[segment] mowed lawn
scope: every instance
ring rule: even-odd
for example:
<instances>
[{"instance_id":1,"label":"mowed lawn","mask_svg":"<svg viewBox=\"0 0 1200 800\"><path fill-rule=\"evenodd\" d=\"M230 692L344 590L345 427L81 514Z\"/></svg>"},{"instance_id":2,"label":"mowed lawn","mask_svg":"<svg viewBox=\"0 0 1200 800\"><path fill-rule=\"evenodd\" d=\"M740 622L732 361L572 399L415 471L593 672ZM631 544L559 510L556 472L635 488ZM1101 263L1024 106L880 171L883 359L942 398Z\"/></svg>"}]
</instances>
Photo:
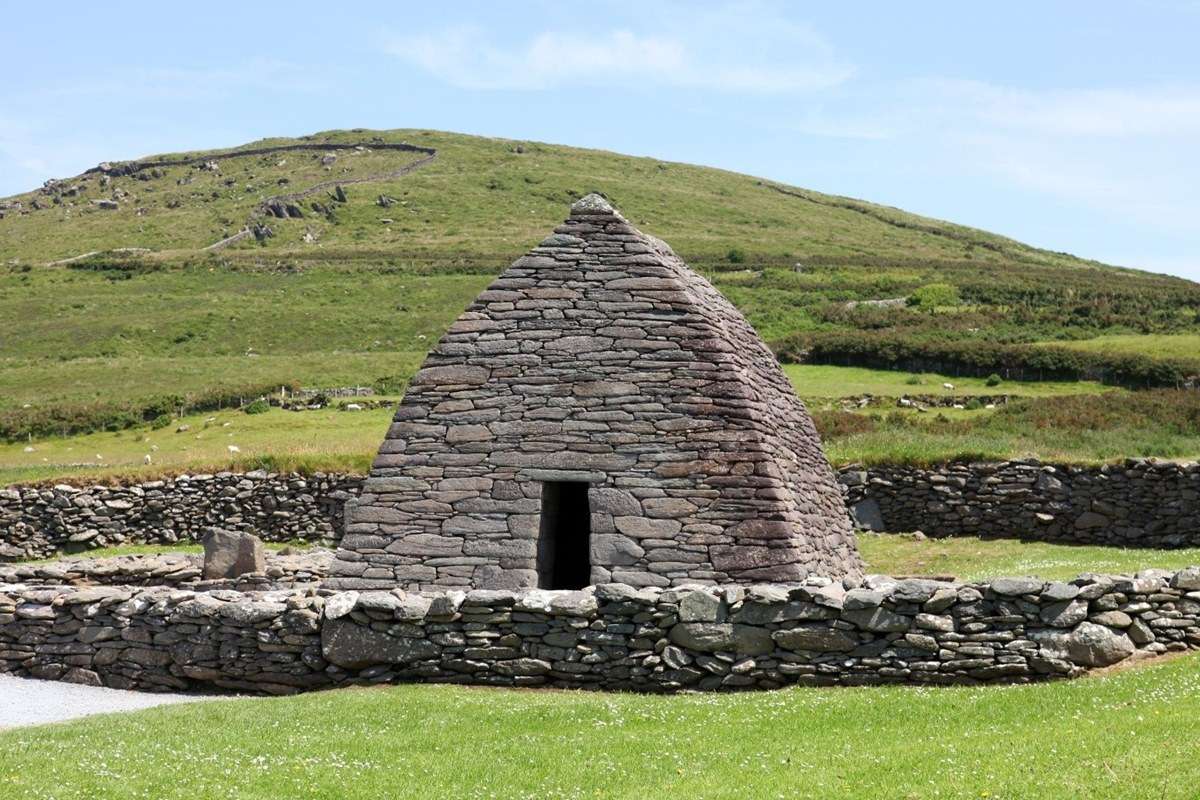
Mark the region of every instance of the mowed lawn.
<instances>
[{"instance_id":1,"label":"mowed lawn","mask_svg":"<svg viewBox=\"0 0 1200 800\"><path fill-rule=\"evenodd\" d=\"M1200 732L1200 656L1191 655L1070 682L986 688L804 688L726 695L647 696L569 691L528 691L417 685L328 691L289 698L212 701L0 733L0 796L13 800L136 798L202 800L316 798L377 800L381 798L857 798L1110 798L1160 800L1195 798L1200 775L1195 749Z\"/></svg>"},{"instance_id":2,"label":"mowed lawn","mask_svg":"<svg viewBox=\"0 0 1200 800\"><path fill-rule=\"evenodd\" d=\"M1086 546L1005 539L982 539L974 537L958 537L919 540L908 534L859 533L858 538L859 547L869 571L882 574L918 576L952 576L961 581L973 581L1006 576L1035 576L1050 580L1069 580L1088 572L1116 574L1130 574L1147 568L1176 569L1200 564L1200 548L1163 549Z\"/></svg>"}]
</instances>

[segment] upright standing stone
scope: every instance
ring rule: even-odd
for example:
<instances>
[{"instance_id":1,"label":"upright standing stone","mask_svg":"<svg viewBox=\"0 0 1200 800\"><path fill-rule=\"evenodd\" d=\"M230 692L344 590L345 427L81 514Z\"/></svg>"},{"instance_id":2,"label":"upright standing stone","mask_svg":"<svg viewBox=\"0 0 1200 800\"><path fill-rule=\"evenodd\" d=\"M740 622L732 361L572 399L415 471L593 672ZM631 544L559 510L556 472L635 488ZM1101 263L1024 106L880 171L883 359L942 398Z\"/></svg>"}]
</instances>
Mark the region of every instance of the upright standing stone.
<instances>
[{"instance_id":1,"label":"upright standing stone","mask_svg":"<svg viewBox=\"0 0 1200 800\"><path fill-rule=\"evenodd\" d=\"M226 531L218 528L209 528L204 535L204 578L209 580L227 578L233 578L252 572L264 572L266 568L263 544L257 537L247 533Z\"/></svg>"}]
</instances>

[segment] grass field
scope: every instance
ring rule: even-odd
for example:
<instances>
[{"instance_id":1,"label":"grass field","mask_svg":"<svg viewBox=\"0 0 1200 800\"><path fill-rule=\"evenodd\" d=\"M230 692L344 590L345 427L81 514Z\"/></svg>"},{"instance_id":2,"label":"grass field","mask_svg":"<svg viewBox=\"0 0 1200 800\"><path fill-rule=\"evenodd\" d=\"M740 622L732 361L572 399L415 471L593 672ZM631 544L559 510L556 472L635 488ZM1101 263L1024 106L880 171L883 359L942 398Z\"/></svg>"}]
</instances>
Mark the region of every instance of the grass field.
<instances>
[{"instance_id":1,"label":"grass field","mask_svg":"<svg viewBox=\"0 0 1200 800\"><path fill-rule=\"evenodd\" d=\"M0 432L16 444L0 447L0 481L257 464L363 469L375 447L384 417L237 420L230 431L192 441L140 429L82 439L28 441L29 436L118 428L158 416L164 406L186 408L215 391L236 394L289 383L320 387L405 381L450 322L491 279L563 219L570 201L589 189L603 191L643 230L665 238L743 311L765 339L781 344L794 335L894 333L910 341L974 340L1019 343L1120 334L1076 343L1080 348L1106 341L1160 355L1183 355L1200 337L1200 286L1178 279L1125 270L1038 249L995 235L856 200L800 190L721 170L590 150L419 130L322 132L304 140L348 144L377 137L438 148L436 160L401 178L351 186L331 217L307 209L303 219L270 220L276 237L208 254L197 248L241 226L259 198L332 179L354 179L409 163L412 155L344 150L329 170L312 153L226 159L218 174L181 166L153 175L67 181L83 194L26 193L0 223ZM1035 455L1048 459L1093 462L1143 454L1186 459L1200 453L1195 437L1147 420L1098 430L1018 427L945 413L946 419L971 425L876 423L871 431L831 432L828 438L834 461L933 461L951 458ZM1098 393L1095 382L986 382L930 373L911 383L908 372L790 365L799 394L814 401L857 394L942 394L946 380L963 396L997 393L1044 399ZM854 302L882 298L915 297L938 285L960 299L954 306L881 308ZM47 262L96 249L149 247L150 255L104 255L69 265L47 266ZM91 201L119 190L132 196L116 211L93 210ZM377 203L380 194L397 200L385 209ZM195 429L207 415L181 420ZM153 443L151 470L141 463Z\"/></svg>"},{"instance_id":2,"label":"grass field","mask_svg":"<svg viewBox=\"0 0 1200 800\"><path fill-rule=\"evenodd\" d=\"M784 364L783 368L801 398L839 398L868 394L887 397L922 395L966 397L981 395L1006 395L1026 397L1041 397L1097 393L1114 390L1093 381L1002 381L995 386L988 386L985 378L956 377L935 373L910 374L903 371L820 365ZM951 383L955 388L949 391L943 387L943 383Z\"/></svg>"},{"instance_id":3,"label":"grass field","mask_svg":"<svg viewBox=\"0 0 1200 800\"><path fill-rule=\"evenodd\" d=\"M1189 656L1075 681L1010 687L798 689L726 695L647 696L557 691L523 691L431 686L336 690L282 699L221 700L98 717L71 723L0 732L0 794L13 800L136 798L202 800L304 798L623 798L670 797L727 798L1060 798L1115 797L1131 800L1191 800L1200 781L1194 743L1200 735L1200 655Z\"/></svg>"},{"instance_id":4,"label":"grass field","mask_svg":"<svg viewBox=\"0 0 1200 800\"><path fill-rule=\"evenodd\" d=\"M1194 433L1180 433L1132 420L1129 424L1096 430L1076 428L1048 429L1034 428L1022 429L1014 425L990 423L997 418L988 412L949 412L939 414L951 423L945 426L935 419L930 424L910 413L899 414L900 423L885 422L875 430L825 440L825 452L833 464L861 463L866 464L898 463L924 465L956 460L1002 460L1012 458L1036 458L1049 463L1096 464L1114 462L1133 457L1157 457L1176 460L1200 460L1200 436Z\"/></svg>"},{"instance_id":5,"label":"grass field","mask_svg":"<svg viewBox=\"0 0 1200 800\"><path fill-rule=\"evenodd\" d=\"M0 407L97 399L118 400L266 382L329 386L364 383L386 376L411 374L448 324L486 284L490 277L476 274L427 275L401 271L357 271L329 268L292 273L264 270L184 268L117 279L100 272L53 269L28 273L0 272Z\"/></svg>"},{"instance_id":6,"label":"grass field","mask_svg":"<svg viewBox=\"0 0 1200 800\"><path fill-rule=\"evenodd\" d=\"M1200 334L1147 334L1139 335L1128 334L1124 335L1109 335L1088 339L1046 343L1092 352L1127 354L1139 354L1192 359L1200 358Z\"/></svg>"},{"instance_id":7,"label":"grass field","mask_svg":"<svg viewBox=\"0 0 1200 800\"><path fill-rule=\"evenodd\" d=\"M234 410L186 416L165 429L151 430L148 426L117 432L101 432L65 438L58 437L32 442L0 445L0 485L69 476L78 478L131 477L190 471L211 471L234 468L315 469L366 472L394 412L387 408L356 412L333 410L291 412L277 409L253 416ZM185 424L190 429L181 433L176 430ZM146 455L151 456L151 465L143 464Z\"/></svg>"},{"instance_id":8,"label":"grass field","mask_svg":"<svg viewBox=\"0 0 1200 800\"><path fill-rule=\"evenodd\" d=\"M1027 456L1063 463L1100 463L1138 456L1189 459L1200 458L1200 394L1111 391L1100 395L1097 384L1019 384L1007 382L1000 386L1015 393L1027 390L1040 393L1024 402L992 410L937 410L924 414L883 405L860 412L844 412L827 398L811 397L809 401L830 459L835 465L851 463L934 463L956 459L1001 459ZM166 473L256 468L366 472L393 415L390 408L354 412L331 410L292 412L275 409L256 416L233 410L187 415L156 431L149 424L128 429L0 444L0 485L65 478L76 480L155 476ZM902 373L833 367L800 367L787 370L804 391L839 395L849 387L871 386L875 394L942 391L938 376L923 376L921 386L908 386ZM416 354L398 354L388 365L402 368L416 360ZM961 389L966 395L980 388L969 383Z\"/></svg>"},{"instance_id":9,"label":"grass field","mask_svg":"<svg viewBox=\"0 0 1200 800\"><path fill-rule=\"evenodd\" d=\"M1169 550L1085 546L967 537L917 540L910 535L858 533L859 547L870 571L890 575L951 576L965 582L1005 576L1031 575L1051 580L1070 580L1086 572L1128 574L1147 568L1175 569L1200 564L1200 548Z\"/></svg>"}]
</instances>

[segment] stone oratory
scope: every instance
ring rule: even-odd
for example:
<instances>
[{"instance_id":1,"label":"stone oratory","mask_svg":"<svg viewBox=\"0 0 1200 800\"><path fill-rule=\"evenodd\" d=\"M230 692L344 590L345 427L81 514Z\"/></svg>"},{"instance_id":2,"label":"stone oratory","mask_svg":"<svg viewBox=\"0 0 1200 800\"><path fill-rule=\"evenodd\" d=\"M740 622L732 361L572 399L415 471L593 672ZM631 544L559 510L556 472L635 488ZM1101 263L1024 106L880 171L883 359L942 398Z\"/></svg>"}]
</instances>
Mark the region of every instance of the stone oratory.
<instances>
[{"instance_id":1,"label":"stone oratory","mask_svg":"<svg viewBox=\"0 0 1200 800\"><path fill-rule=\"evenodd\" d=\"M811 419L769 349L735 307L661 241L638 231L602 197L593 193L575 202L565 223L496 279L451 326L415 375L373 464L360 499L348 507L345 531L329 583L336 588L581 588L590 584L621 583L638 586L799 581L807 576L858 577L863 570L842 497Z\"/></svg>"}]
</instances>

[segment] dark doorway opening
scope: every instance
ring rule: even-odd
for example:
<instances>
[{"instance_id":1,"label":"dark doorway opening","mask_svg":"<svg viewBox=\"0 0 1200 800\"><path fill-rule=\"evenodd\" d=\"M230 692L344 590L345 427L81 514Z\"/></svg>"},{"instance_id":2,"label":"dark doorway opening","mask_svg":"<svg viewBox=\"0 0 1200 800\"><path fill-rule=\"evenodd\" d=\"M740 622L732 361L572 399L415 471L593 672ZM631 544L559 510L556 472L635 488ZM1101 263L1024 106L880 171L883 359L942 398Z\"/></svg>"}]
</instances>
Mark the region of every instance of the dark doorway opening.
<instances>
[{"instance_id":1,"label":"dark doorway opening","mask_svg":"<svg viewBox=\"0 0 1200 800\"><path fill-rule=\"evenodd\" d=\"M537 556L539 589L580 589L590 584L590 511L588 499L588 484L584 482L545 482L542 487L541 514Z\"/></svg>"}]
</instances>

